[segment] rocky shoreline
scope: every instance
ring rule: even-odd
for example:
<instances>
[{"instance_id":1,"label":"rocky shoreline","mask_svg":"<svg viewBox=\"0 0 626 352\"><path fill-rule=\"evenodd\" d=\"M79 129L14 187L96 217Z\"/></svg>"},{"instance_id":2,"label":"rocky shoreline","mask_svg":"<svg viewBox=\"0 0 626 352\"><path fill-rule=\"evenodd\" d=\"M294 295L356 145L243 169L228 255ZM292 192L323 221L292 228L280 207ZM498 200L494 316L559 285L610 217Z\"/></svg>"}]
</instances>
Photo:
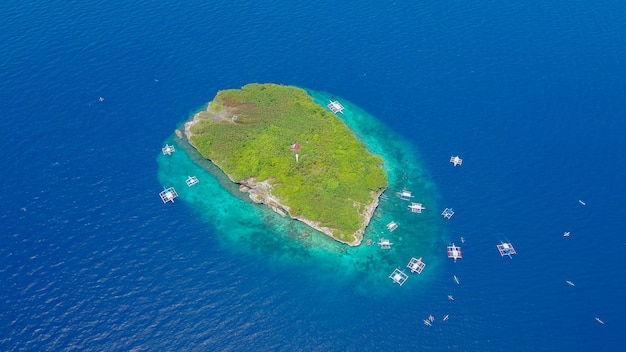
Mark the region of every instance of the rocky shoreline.
<instances>
[{"instance_id":1,"label":"rocky shoreline","mask_svg":"<svg viewBox=\"0 0 626 352\"><path fill-rule=\"evenodd\" d=\"M226 174L231 181L240 185L239 190L244 193L248 193L249 198L255 203L260 204L264 204L283 217L289 217L303 222L312 228L340 242L353 246L358 246L363 240L365 230L369 223L379 203L379 197L384 191L384 189L372 194L372 200L365 208L362 214L362 226L354 234L355 240L351 242L346 242L334 237L332 228L321 226L318 222L308 219L294 216L289 212L290 207L281 203L279 199L272 194L272 186L268 181L259 182L252 178L248 178L244 180L237 182L232 179L230 175ZM190 130L192 126L198 123L200 114L196 113L192 119L184 124L184 135L191 146L197 149L191 140L192 134ZM216 166L220 167L211 160Z\"/></svg>"},{"instance_id":2,"label":"rocky shoreline","mask_svg":"<svg viewBox=\"0 0 626 352\"><path fill-rule=\"evenodd\" d=\"M372 195L372 202L369 203L362 214L362 225L360 229L354 233L355 241L349 242L342 241L334 236L332 228L321 226L318 222L305 218L294 216L290 213L289 207L281 203L279 199L274 196L271 191L272 187L268 181L258 182L251 177L240 182L239 191L247 193L252 201L259 204L265 204L280 215L284 217L288 216L292 218L303 222L312 228L336 240L351 246L357 246L362 242L365 230L369 223L379 203L379 197L384 190Z\"/></svg>"}]
</instances>

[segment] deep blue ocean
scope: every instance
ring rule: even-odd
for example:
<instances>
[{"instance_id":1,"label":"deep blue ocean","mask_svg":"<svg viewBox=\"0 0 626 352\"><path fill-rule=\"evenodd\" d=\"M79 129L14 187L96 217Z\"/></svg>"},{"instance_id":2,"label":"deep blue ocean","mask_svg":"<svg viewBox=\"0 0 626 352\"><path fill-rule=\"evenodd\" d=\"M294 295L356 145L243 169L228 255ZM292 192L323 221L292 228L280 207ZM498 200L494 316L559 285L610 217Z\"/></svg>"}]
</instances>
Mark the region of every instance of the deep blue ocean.
<instances>
[{"instance_id":1,"label":"deep blue ocean","mask_svg":"<svg viewBox=\"0 0 626 352\"><path fill-rule=\"evenodd\" d=\"M1 150L0 351L617 351L626 343L626 277L626 206L626 3L622 1L483 1L281 1L22 1L0 1L0 129L4 132ZM375 266L364 271L385 280L369 280L363 272L350 276L332 262L315 271L315 256L303 261L280 257L282 247L295 239L273 237L272 247L245 245L225 239L224 230L238 231L246 227L228 217L206 216L191 202L161 203L161 148L176 128L223 89L239 88L250 82L287 84L327 93L360 108L386 127L390 141L402 139L414 157L436 207L427 205L432 251L440 254L421 276L412 276L402 288L386 278L394 267ZM464 236L463 258L455 263L445 258L445 245ZM499 256L495 246L509 240L518 252L511 260ZM457 212L449 221L438 215L444 206ZM455 168L448 161L451 155L461 155L464 164ZM430 313L437 319L430 327L422 323ZM400 247L388 251L390 261Z\"/></svg>"}]
</instances>

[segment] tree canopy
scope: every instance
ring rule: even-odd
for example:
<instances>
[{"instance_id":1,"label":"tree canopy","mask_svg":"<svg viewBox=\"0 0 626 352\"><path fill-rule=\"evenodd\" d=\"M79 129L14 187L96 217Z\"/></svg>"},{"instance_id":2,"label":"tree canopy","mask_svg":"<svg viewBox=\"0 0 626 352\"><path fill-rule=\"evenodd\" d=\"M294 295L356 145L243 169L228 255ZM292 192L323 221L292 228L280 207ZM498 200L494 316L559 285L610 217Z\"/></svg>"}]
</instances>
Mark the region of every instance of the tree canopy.
<instances>
[{"instance_id":1,"label":"tree canopy","mask_svg":"<svg viewBox=\"0 0 626 352\"><path fill-rule=\"evenodd\" d=\"M292 216L301 217L318 222L323 226L334 229L333 237L349 243L355 239L350 237L363 226L363 212L365 207L373 201L373 194L387 187L387 178L382 168L382 158L369 152L342 120L319 105L303 90L295 87L272 84L248 84L241 89L220 91L205 111L198 113L198 122L191 127L191 141L201 154L215 163L236 182L251 177L258 181L268 181L273 187L273 195L280 199L281 203L289 207Z\"/></svg>"}]
</instances>

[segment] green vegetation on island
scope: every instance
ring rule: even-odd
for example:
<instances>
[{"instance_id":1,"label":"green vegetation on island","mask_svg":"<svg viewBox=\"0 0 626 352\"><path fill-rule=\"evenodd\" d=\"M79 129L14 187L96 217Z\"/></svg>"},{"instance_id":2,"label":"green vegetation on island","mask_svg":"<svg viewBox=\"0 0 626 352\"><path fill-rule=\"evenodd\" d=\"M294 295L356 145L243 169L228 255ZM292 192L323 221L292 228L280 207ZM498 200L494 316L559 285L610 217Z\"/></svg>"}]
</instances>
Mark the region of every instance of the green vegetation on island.
<instances>
[{"instance_id":1,"label":"green vegetation on island","mask_svg":"<svg viewBox=\"0 0 626 352\"><path fill-rule=\"evenodd\" d=\"M199 112L186 126L186 134L191 144L205 157L217 165L234 181L252 189L250 193L252 199L286 211L292 217L301 220L340 241L353 245L360 244L365 229L378 203L378 197L387 186L387 177L382 168L382 158L369 152L342 120L319 105L303 90L295 87L272 84L248 84L241 89L220 91L205 111ZM265 187L258 187L261 182Z\"/></svg>"}]
</instances>

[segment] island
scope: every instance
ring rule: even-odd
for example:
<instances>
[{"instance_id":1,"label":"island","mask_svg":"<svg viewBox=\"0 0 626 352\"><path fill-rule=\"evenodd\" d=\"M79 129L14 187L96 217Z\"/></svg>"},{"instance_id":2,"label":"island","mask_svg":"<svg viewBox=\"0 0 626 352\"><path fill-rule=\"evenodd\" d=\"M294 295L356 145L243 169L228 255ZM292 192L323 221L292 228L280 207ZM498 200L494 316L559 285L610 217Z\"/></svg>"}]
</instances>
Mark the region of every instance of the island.
<instances>
[{"instance_id":1,"label":"island","mask_svg":"<svg viewBox=\"0 0 626 352\"><path fill-rule=\"evenodd\" d=\"M387 176L382 167L383 161L382 157L369 152L366 147L340 118L317 104L305 90L292 86L253 83L240 88L219 91L204 111L195 114L185 125L184 132L189 143L204 157L221 169L231 181L237 183L241 192L246 192L253 202L265 204L279 214L301 221L336 240L352 246L362 243L364 233L378 205L379 197L387 187Z\"/></svg>"}]
</instances>

